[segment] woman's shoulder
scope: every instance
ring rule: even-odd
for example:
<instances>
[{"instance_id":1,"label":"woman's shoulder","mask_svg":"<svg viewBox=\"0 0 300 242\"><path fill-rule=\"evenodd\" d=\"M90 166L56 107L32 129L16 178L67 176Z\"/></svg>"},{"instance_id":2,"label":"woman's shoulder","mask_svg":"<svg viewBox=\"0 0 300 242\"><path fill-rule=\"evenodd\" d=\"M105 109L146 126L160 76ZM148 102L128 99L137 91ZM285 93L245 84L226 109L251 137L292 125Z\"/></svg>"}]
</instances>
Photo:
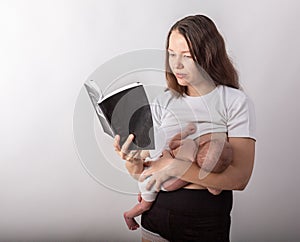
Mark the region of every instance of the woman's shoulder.
<instances>
[{"instance_id":1,"label":"woman's shoulder","mask_svg":"<svg viewBox=\"0 0 300 242\"><path fill-rule=\"evenodd\" d=\"M175 98L175 96L173 92L171 90L167 89L165 91L157 96L156 97L153 102L154 104L158 104L162 106L166 106L169 102Z\"/></svg>"},{"instance_id":2,"label":"woman's shoulder","mask_svg":"<svg viewBox=\"0 0 300 242\"><path fill-rule=\"evenodd\" d=\"M223 85L219 85L218 88L220 93L224 95L224 96L237 98L238 97L245 97L247 96L245 92L241 89L239 89Z\"/></svg>"},{"instance_id":3,"label":"woman's shoulder","mask_svg":"<svg viewBox=\"0 0 300 242\"><path fill-rule=\"evenodd\" d=\"M230 105L237 102L246 102L251 101L248 95L241 89L239 89L223 85L219 85L218 88L219 94L224 100L228 105Z\"/></svg>"}]
</instances>

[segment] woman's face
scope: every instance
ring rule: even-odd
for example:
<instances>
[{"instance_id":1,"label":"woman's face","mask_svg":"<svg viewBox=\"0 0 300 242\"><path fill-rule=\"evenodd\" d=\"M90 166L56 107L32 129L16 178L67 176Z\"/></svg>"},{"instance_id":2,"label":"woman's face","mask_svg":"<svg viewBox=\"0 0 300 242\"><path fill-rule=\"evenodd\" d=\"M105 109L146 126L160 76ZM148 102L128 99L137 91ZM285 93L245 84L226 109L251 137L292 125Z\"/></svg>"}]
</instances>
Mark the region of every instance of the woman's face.
<instances>
[{"instance_id":1,"label":"woman's face","mask_svg":"<svg viewBox=\"0 0 300 242\"><path fill-rule=\"evenodd\" d=\"M178 84L182 86L186 86L188 89L193 89L201 83L201 76L197 65L193 59L188 46L187 42L182 34L181 34L176 30L171 33L169 40L169 46L168 50L169 56L169 64L171 69L173 73L176 77Z\"/></svg>"}]
</instances>

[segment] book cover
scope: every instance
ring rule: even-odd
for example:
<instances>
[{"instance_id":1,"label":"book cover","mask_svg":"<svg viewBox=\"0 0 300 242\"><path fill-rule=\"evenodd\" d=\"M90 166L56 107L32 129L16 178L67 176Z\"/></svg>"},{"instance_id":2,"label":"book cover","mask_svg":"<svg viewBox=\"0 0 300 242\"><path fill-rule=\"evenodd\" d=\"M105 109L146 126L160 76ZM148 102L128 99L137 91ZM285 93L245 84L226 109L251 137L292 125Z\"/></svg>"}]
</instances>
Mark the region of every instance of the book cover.
<instances>
[{"instance_id":1,"label":"book cover","mask_svg":"<svg viewBox=\"0 0 300 242\"><path fill-rule=\"evenodd\" d=\"M154 135L152 115L150 106L144 87L141 83L137 82L124 86L107 95L103 96L100 90L94 81L89 81L84 84L93 106L95 110L101 125L104 132L112 137L118 134L121 138L120 142L121 146L127 139L129 134L134 134L135 137L129 149L132 150L150 150L155 148L154 139Z\"/></svg>"}]
</instances>

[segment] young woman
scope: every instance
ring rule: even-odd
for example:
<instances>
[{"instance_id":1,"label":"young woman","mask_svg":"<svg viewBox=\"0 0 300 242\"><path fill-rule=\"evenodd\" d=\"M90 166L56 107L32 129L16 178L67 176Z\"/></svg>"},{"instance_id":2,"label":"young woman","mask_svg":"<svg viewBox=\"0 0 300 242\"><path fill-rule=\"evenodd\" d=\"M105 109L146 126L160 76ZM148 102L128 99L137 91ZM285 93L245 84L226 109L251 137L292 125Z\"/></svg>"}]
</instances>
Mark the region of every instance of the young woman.
<instances>
[{"instance_id":1,"label":"young woman","mask_svg":"<svg viewBox=\"0 0 300 242\"><path fill-rule=\"evenodd\" d=\"M144 241L229 241L232 203L232 190L243 190L249 181L253 168L255 148L255 121L253 105L245 93L239 89L238 76L226 52L224 41L212 20L203 15L187 16L175 23L171 28L167 37L166 54L166 77L169 90L156 100L157 107L154 111L154 118L157 123L166 130L172 129L175 120L183 125L187 121L196 123L203 134L210 133L226 132L233 151L233 160L227 169L221 173L212 173L204 171L194 162L192 163L174 158L165 150L161 159L151 163L149 168L143 172L142 160L136 156L132 157L127 148L133 138L131 135L123 146L119 148L118 139L115 140L115 148L121 157L127 160L126 166L130 174L142 180L151 175L148 188L154 186L159 193L150 210L142 214L142 239ZM159 191L162 183L173 176L190 183L183 188L170 192ZM222 190L220 194L215 196L208 192L207 188Z\"/></svg>"}]
</instances>

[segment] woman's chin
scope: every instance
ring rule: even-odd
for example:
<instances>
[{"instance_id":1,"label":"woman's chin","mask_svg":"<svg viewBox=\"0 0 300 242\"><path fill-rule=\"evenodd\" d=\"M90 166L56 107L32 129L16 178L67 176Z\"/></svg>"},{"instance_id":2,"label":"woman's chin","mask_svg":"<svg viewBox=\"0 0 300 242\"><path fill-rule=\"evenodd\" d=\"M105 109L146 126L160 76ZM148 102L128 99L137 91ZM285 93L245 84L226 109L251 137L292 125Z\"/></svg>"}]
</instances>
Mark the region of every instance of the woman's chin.
<instances>
[{"instance_id":1,"label":"woman's chin","mask_svg":"<svg viewBox=\"0 0 300 242\"><path fill-rule=\"evenodd\" d=\"M181 79L177 78L177 81L179 85L183 86L187 86L188 84L188 83L185 79Z\"/></svg>"}]
</instances>

